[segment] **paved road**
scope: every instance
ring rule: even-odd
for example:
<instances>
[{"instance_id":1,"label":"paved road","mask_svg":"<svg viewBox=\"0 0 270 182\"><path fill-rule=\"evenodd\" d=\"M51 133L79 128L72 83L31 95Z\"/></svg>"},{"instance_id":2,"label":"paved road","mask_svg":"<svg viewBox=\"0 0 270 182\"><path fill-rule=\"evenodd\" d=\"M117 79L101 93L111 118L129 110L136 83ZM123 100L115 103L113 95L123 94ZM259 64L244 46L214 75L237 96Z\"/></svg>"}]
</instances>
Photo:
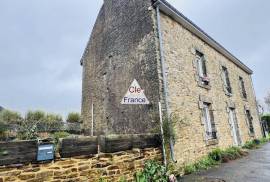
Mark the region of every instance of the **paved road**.
<instances>
[{"instance_id":1,"label":"paved road","mask_svg":"<svg viewBox=\"0 0 270 182\"><path fill-rule=\"evenodd\" d=\"M191 175L186 177L181 181L186 182L270 182L270 142L259 149L250 151L248 156L241 159L224 164L220 166L198 174L196 175Z\"/></svg>"}]
</instances>

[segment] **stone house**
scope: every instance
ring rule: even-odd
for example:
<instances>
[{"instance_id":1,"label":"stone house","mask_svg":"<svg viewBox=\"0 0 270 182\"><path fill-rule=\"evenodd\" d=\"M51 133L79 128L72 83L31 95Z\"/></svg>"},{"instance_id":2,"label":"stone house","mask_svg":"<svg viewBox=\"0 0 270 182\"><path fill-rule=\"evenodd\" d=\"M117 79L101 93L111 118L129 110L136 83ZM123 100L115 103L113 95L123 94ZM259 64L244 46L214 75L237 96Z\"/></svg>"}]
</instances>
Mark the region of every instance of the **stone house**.
<instances>
[{"instance_id":1,"label":"stone house","mask_svg":"<svg viewBox=\"0 0 270 182\"><path fill-rule=\"evenodd\" d=\"M159 102L162 103L163 116L173 116L174 120L172 124L175 134L174 144L171 149L179 165L189 163L200 158L216 147L225 148L233 145L237 146L243 144L247 141L262 136L261 127L256 106L256 100L251 76L253 71L167 2L163 0L105 0L99 13L90 38L81 61L83 69L82 113L85 132L89 134L100 135L145 133L154 132L159 126ZM134 79L138 81L150 103L146 105L121 105L121 100Z\"/></svg>"}]
</instances>

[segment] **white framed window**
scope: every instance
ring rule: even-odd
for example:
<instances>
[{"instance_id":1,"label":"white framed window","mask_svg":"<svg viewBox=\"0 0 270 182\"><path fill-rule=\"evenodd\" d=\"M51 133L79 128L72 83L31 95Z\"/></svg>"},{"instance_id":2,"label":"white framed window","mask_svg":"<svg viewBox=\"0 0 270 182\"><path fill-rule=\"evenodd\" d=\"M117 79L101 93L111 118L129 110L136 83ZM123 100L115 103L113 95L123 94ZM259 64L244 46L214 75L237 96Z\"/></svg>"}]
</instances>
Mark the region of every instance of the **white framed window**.
<instances>
[{"instance_id":1,"label":"white framed window","mask_svg":"<svg viewBox=\"0 0 270 182\"><path fill-rule=\"evenodd\" d=\"M241 145L242 141L241 143L241 138L239 128L238 122L237 121L235 108L229 108L229 119L232 135L233 139L233 143L236 147L237 146Z\"/></svg>"},{"instance_id":2,"label":"white framed window","mask_svg":"<svg viewBox=\"0 0 270 182\"><path fill-rule=\"evenodd\" d=\"M245 108L245 113L248 127L249 129L249 133L250 135L254 135L255 133L253 125L253 116L252 118L250 110L246 109Z\"/></svg>"},{"instance_id":3,"label":"white framed window","mask_svg":"<svg viewBox=\"0 0 270 182\"><path fill-rule=\"evenodd\" d=\"M202 111L203 113L204 122L206 134L206 139L209 140L213 139L217 139L217 135L216 128L214 120L213 110L211 108L211 104L209 103L204 102L203 105Z\"/></svg>"},{"instance_id":4,"label":"white framed window","mask_svg":"<svg viewBox=\"0 0 270 182\"><path fill-rule=\"evenodd\" d=\"M229 74L228 69L224 66L222 66L222 75L224 83L225 88L227 93L230 94L232 94L232 89L229 77Z\"/></svg>"},{"instance_id":5,"label":"white framed window","mask_svg":"<svg viewBox=\"0 0 270 182\"><path fill-rule=\"evenodd\" d=\"M209 85L210 80L209 79L207 74L206 61L204 54L198 51L196 51L196 56L197 70L199 78L199 81L204 85Z\"/></svg>"},{"instance_id":6,"label":"white framed window","mask_svg":"<svg viewBox=\"0 0 270 182\"><path fill-rule=\"evenodd\" d=\"M244 99L247 99L247 92L246 91L244 79L240 76L239 78L239 82L241 90L241 94Z\"/></svg>"}]
</instances>

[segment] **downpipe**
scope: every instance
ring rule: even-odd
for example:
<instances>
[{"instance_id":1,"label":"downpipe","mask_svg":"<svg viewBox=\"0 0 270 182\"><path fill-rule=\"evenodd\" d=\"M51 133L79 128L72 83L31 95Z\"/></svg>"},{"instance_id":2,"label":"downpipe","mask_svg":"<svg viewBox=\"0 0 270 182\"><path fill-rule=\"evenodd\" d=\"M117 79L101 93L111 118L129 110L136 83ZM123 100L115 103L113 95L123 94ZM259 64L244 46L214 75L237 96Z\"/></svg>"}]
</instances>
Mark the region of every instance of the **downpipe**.
<instances>
[{"instance_id":1,"label":"downpipe","mask_svg":"<svg viewBox=\"0 0 270 182\"><path fill-rule=\"evenodd\" d=\"M170 114L168 100L168 92L167 77L165 69L164 58L162 34L161 29L160 16L159 1L157 1L156 9L157 23L158 34L159 40L160 56L163 79L164 93L164 99L165 101L166 113L169 120ZM174 139L172 136L172 123L169 124L170 136L169 144L170 146L170 152L171 160L175 163L177 163L177 160L175 159L174 148Z\"/></svg>"}]
</instances>

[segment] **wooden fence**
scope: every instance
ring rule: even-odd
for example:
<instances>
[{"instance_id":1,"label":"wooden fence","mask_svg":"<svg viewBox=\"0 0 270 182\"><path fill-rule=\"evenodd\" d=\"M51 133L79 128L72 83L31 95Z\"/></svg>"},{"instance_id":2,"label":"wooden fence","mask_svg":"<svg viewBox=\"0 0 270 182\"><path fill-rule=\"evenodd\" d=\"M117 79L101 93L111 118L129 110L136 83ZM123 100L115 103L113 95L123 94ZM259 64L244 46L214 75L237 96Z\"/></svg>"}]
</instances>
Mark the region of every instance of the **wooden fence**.
<instances>
[{"instance_id":1,"label":"wooden fence","mask_svg":"<svg viewBox=\"0 0 270 182\"><path fill-rule=\"evenodd\" d=\"M100 153L111 153L130 150L133 148L137 148L141 149L148 148L157 147L161 146L161 141L159 135L153 134L144 134L140 135L119 135L107 136L91 137L71 138L61 139L56 151L59 151L61 158L66 158L85 155L92 155ZM26 141L4 142L0 142L0 166L14 164L37 163L37 154L38 142L34 140L35 141Z\"/></svg>"}]
</instances>

